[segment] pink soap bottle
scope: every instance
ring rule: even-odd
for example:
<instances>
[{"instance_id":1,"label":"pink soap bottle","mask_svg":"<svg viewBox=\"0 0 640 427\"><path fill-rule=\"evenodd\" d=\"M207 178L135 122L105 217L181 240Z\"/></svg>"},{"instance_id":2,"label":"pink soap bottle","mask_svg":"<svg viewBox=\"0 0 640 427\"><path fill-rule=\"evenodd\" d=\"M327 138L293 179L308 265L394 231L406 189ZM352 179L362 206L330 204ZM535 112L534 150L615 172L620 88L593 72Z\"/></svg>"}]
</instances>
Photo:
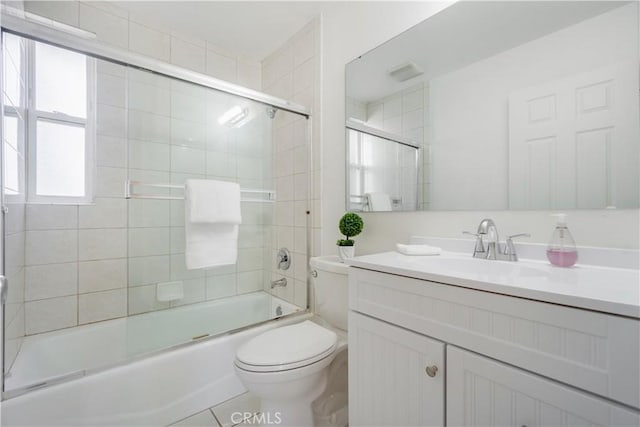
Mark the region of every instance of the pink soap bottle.
<instances>
[{"instance_id":1,"label":"pink soap bottle","mask_svg":"<svg viewBox=\"0 0 640 427\"><path fill-rule=\"evenodd\" d=\"M574 240L567 226L566 214L562 213L553 215L553 216L557 217L557 224L547 248L547 257L551 264L560 267L571 267L576 263L578 256L576 245Z\"/></svg>"}]
</instances>

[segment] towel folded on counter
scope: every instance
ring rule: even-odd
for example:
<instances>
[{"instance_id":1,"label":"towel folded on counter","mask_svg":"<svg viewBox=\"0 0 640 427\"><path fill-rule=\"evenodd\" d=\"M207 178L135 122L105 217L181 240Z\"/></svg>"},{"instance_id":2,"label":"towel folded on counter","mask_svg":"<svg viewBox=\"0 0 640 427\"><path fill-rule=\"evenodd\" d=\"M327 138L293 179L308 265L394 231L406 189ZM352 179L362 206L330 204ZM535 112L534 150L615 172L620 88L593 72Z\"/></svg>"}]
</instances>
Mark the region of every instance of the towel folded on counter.
<instances>
[{"instance_id":1,"label":"towel folded on counter","mask_svg":"<svg viewBox=\"0 0 640 427\"><path fill-rule=\"evenodd\" d=\"M397 251L404 255L417 256L427 256L440 255L442 251L440 247L431 246L427 245L420 244L410 245L397 243L396 245Z\"/></svg>"}]
</instances>

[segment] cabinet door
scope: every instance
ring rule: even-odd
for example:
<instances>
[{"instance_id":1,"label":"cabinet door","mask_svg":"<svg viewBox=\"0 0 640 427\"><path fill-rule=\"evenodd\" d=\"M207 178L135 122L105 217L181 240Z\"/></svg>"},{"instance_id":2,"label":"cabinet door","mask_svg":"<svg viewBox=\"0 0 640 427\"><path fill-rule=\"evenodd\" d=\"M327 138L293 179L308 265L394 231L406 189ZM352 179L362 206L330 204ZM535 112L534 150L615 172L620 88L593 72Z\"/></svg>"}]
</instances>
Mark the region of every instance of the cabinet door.
<instances>
[{"instance_id":1,"label":"cabinet door","mask_svg":"<svg viewBox=\"0 0 640 427\"><path fill-rule=\"evenodd\" d=\"M528 427L541 426L557 427L563 426L639 426L640 418L638 413L611 402L519 369L467 351L448 345L447 350L447 424L453 426L524 426Z\"/></svg>"},{"instance_id":2,"label":"cabinet door","mask_svg":"<svg viewBox=\"0 0 640 427\"><path fill-rule=\"evenodd\" d=\"M444 426L444 347L443 343L369 317L350 311L349 316L349 426Z\"/></svg>"}]
</instances>

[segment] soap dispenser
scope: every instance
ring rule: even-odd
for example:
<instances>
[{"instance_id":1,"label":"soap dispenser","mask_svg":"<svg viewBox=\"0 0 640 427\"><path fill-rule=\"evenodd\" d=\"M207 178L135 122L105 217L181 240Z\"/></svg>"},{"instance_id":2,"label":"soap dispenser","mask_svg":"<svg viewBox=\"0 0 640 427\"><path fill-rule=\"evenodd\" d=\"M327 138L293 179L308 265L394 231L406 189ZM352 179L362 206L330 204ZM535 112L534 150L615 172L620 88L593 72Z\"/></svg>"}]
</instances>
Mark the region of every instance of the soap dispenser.
<instances>
[{"instance_id":1,"label":"soap dispenser","mask_svg":"<svg viewBox=\"0 0 640 427\"><path fill-rule=\"evenodd\" d=\"M560 267L571 267L576 263L578 256L576 245L574 240L567 226L566 213L551 215L557 217L557 222L556 227L553 233L546 252L549 262L554 265Z\"/></svg>"}]
</instances>

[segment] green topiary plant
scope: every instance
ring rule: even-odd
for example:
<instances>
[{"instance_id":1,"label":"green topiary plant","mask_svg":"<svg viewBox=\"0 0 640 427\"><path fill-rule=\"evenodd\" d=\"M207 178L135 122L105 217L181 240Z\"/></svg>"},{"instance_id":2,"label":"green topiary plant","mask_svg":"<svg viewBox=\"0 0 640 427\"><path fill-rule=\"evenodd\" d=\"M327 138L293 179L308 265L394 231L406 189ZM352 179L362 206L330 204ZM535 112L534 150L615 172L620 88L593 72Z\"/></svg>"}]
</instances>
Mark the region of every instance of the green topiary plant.
<instances>
[{"instance_id":1,"label":"green topiary plant","mask_svg":"<svg viewBox=\"0 0 640 427\"><path fill-rule=\"evenodd\" d=\"M342 234L347 238L336 241L338 246L353 246L355 242L350 238L356 236L362 232L364 224L362 218L355 213L351 212L346 212L342 217L339 222L339 229Z\"/></svg>"}]
</instances>

